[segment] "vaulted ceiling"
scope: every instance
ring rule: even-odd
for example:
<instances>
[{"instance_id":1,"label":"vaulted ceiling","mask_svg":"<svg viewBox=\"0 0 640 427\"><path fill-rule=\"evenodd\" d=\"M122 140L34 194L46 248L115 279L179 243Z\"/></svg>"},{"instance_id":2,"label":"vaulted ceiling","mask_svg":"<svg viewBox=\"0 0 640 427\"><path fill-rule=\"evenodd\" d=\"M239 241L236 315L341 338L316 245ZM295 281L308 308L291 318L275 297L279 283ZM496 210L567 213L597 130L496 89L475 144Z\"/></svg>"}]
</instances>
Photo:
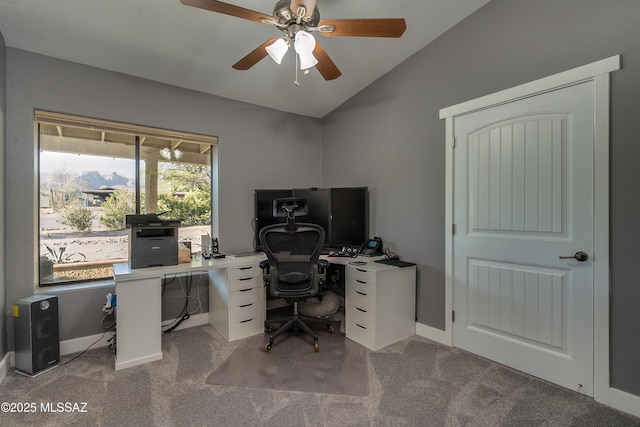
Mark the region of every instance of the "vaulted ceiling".
<instances>
[{"instance_id":1,"label":"vaulted ceiling","mask_svg":"<svg viewBox=\"0 0 640 427\"><path fill-rule=\"evenodd\" d=\"M0 30L8 46L258 105L312 117L323 117L358 92L395 67L487 2L480 0L317 0L321 19L383 18L406 18L407 30L401 38L327 37L314 33L315 37L343 74L338 78L327 82L314 68L307 76L300 73L296 84L295 55L290 50L280 66L267 57L247 71L236 71L231 66L267 40L282 34L276 27L184 5L178 0L0 0ZM227 3L270 15L277 0L227 0Z\"/></svg>"}]
</instances>

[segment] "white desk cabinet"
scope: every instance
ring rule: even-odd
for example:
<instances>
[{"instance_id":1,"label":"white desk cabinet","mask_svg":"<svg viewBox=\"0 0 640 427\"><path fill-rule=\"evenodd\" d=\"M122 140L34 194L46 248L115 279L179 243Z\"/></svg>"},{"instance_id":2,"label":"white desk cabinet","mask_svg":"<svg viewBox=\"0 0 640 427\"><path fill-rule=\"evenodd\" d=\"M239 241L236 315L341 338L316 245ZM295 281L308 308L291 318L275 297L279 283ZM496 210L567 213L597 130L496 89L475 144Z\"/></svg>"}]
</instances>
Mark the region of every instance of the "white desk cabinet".
<instances>
[{"instance_id":1,"label":"white desk cabinet","mask_svg":"<svg viewBox=\"0 0 640 427\"><path fill-rule=\"evenodd\" d=\"M402 339L415 334L416 266L396 267L372 262L362 266L347 265L346 270L346 285L345 305L346 337L372 350L377 350Z\"/></svg>"},{"instance_id":2,"label":"white desk cabinet","mask_svg":"<svg viewBox=\"0 0 640 427\"><path fill-rule=\"evenodd\" d=\"M264 332L265 309L264 296L264 284L262 276L262 271L255 263L254 265L215 270L210 270L209 317L210 322L229 342Z\"/></svg>"}]
</instances>

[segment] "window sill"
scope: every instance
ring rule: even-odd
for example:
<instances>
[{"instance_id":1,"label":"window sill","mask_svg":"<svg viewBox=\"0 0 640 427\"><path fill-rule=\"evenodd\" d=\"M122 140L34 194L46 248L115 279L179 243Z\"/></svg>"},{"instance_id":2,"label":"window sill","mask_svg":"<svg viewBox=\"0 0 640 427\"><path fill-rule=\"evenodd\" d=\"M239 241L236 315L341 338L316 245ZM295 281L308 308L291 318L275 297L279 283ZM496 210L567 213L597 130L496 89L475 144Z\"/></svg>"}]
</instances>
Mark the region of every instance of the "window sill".
<instances>
[{"instance_id":1,"label":"window sill","mask_svg":"<svg viewBox=\"0 0 640 427\"><path fill-rule=\"evenodd\" d=\"M37 287L33 294L47 294L60 293L71 292L81 290L94 289L110 287L114 287L116 282L112 279L106 279L104 280L94 281L82 283L78 283L62 285L45 286L41 287Z\"/></svg>"}]
</instances>

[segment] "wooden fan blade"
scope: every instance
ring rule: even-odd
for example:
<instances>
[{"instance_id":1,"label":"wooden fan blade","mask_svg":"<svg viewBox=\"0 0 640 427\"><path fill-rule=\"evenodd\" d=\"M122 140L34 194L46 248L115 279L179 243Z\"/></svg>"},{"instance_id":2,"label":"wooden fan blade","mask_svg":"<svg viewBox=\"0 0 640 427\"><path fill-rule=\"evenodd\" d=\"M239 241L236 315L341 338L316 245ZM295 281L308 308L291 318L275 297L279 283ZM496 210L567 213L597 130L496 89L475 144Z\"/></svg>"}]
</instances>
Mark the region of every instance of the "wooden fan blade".
<instances>
[{"instance_id":1,"label":"wooden fan blade","mask_svg":"<svg viewBox=\"0 0 640 427\"><path fill-rule=\"evenodd\" d=\"M199 8L240 18L264 24L263 19L271 22L275 21L273 17L265 14L248 9L215 0L180 0L182 4Z\"/></svg>"},{"instance_id":2,"label":"wooden fan blade","mask_svg":"<svg viewBox=\"0 0 640 427\"><path fill-rule=\"evenodd\" d=\"M316 45L314 49L313 54L318 61L315 67L323 77L327 80L332 80L337 78L342 74L335 64L328 55L322 46L316 40Z\"/></svg>"},{"instance_id":3,"label":"wooden fan blade","mask_svg":"<svg viewBox=\"0 0 640 427\"><path fill-rule=\"evenodd\" d=\"M290 8L294 15L297 15L297 11L300 6L304 7L306 11L304 15L300 18L307 18L313 14L316 4L316 0L291 0Z\"/></svg>"},{"instance_id":4,"label":"wooden fan blade","mask_svg":"<svg viewBox=\"0 0 640 427\"><path fill-rule=\"evenodd\" d=\"M383 37L398 38L402 36L406 29L406 21L402 18L397 19L394 18L390 19L346 19L324 20L318 23L319 33L324 36L344 36L367 37ZM336 28L330 32L323 28L326 26Z\"/></svg>"},{"instance_id":5,"label":"wooden fan blade","mask_svg":"<svg viewBox=\"0 0 640 427\"><path fill-rule=\"evenodd\" d=\"M265 48L275 42L279 38L275 37L268 40L264 43L255 49L231 67L237 70L248 70L268 55L268 53Z\"/></svg>"}]
</instances>

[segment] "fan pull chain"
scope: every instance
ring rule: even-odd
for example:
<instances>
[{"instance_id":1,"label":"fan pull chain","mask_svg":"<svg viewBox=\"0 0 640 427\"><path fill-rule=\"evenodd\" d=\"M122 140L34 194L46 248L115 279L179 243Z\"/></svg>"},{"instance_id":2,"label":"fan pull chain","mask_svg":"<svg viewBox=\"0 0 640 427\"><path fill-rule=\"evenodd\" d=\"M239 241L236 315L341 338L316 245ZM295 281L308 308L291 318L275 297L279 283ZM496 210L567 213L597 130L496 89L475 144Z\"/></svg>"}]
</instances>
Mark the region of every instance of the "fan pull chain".
<instances>
[{"instance_id":1,"label":"fan pull chain","mask_svg":"<svg viewBox=\"0 0 640 427\"><path fill-rule=\"evenodd\" d=\"M297 86L301 85L300 84L298 80L298 73L299 63L298 65L299 59L297 52L295 55L296 60L295 67L295 79L294 84Z\"/></svg>"}]
</instances>

